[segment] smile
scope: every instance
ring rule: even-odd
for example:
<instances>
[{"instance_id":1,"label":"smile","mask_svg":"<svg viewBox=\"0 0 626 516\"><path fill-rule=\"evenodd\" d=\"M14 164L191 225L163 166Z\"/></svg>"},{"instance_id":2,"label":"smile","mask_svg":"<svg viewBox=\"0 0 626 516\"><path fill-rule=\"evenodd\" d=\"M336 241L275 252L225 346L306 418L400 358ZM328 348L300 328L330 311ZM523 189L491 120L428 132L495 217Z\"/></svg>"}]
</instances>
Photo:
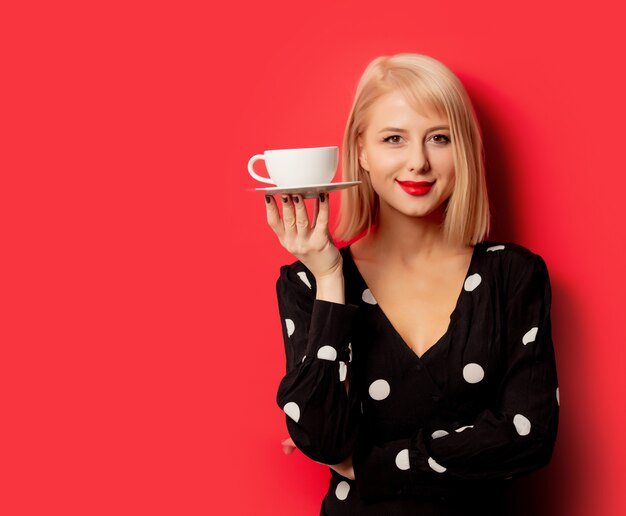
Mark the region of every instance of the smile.
<instances>
[{"instance_id":1,"label":"smile","mask_svg":"<svg viewBox=\"0 0 626 516\"><path fill-rule=\"evenodd\" d=\"M434 182L420 182L406 181L402 181L396 180L402 189L410 195L415 196L421 196L427 194L430 190L434 184Z\"/></svg>"}]
</instances>

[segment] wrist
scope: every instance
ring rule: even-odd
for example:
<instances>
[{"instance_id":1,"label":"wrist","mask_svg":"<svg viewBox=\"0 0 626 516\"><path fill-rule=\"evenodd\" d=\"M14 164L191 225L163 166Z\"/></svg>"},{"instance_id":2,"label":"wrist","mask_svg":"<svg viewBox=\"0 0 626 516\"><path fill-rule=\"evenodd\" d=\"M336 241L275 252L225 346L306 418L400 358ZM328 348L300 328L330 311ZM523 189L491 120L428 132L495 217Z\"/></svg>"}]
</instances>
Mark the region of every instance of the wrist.
<instances>
[{"instance_id":1,"label":"wrist","mask_svg":"<svg viewBox=\"0 0 626 516\"><path fill-rule=\"evenodd\" d=\"M340 268L331 273L315 278L317 288L316 299L345 304L345 292L343 270L344 269Z\"/></svg>"}]
</instances>

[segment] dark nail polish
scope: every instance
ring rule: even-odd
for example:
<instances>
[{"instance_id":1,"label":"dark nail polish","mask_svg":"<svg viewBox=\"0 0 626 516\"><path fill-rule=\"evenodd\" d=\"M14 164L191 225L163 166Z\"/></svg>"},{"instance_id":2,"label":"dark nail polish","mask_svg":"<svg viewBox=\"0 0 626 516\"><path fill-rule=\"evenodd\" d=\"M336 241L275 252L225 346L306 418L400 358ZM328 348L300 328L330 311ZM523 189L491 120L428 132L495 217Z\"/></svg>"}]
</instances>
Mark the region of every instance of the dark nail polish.
<instances>
[{"instance_id":1,"label":"dark nail polish","mask_svg":"<svg viewBox=\"0 0 626 516\"><path fill-rule=\"evenodd\" d=\"M283 196L282 199L283 203L287 203L289 199L287 196Z\"/></svg>"},{"instance_id":2,"label":"dark nail polish","mask_svg":"<svg viewBox=\"0 0 626 516\"><path fill-rule=\"evenodd\" d=\"M271 197L268 195L266 195L265 198L267 204L270 204L271 202Z\"/></svg>"},{"instance_id":3,"label":"dark nail polish","mask_svg":"<svg viewBox=\"0 0 626 516\"><path fill-rule=\"evenodd\" d=\"M298 196L294 196L293 198L295 203L299 203L299 198Z\"/></svg>"},{"instance_id":4,"label":"dark nail polish","mask_svg":"<svg viewBox=\"0 0 626 516\"><path fill-rule=\"evenodd\" d=\"M319 194L319 197L321 202L325 202L325 192L324 194L323 192Z\"/></svg>"}]
</instances>

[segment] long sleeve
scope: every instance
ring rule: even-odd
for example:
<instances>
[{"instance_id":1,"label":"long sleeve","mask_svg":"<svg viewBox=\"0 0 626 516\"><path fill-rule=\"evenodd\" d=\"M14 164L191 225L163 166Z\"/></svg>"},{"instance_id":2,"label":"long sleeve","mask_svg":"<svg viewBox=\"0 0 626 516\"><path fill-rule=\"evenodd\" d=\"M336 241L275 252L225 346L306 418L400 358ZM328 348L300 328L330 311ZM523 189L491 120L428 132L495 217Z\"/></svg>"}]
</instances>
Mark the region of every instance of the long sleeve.
<instances>
[{"instance_id":1,"label":"long sleeve","mask_svg":"<svg viewBox=\"0 0 626 516\"><path fill-rule=\"evenodd\" d=\"M358 406L354 389L347 391L345 383L350 374L351 360L350 338L351 330L358 307L352 304L342 304L315 299L316 286L314 277L300 261L282 267L276 284L278 304L282 325L287 367L277 393L277 403L285 413L289 434L299 449L306 455L316 461L327 464L338 464L352 453L356 437Z\"/></svg>"},{"instance_id":2,"label":"long sleeve","mask_svg":"<svg viewBox=\"0 0 626 516\"><path fill-rule=\"evenodd\" d=\"M555 356L551 333L551 287L547 268L542 256L532 254L516 276L509 278L502 344L503 373L497 387L496 403L492 408L482 411L475 419L462 427L449 429L431 434L423 428L409 438L385 443L380 446L360 447L354 458L355 476L362 497L373 497L424 492L424 487L436 482L481 481L493 481L526 474L547 464L551 458L556 438L559 412L559 398Z\"/></svg>"}]
</instances>

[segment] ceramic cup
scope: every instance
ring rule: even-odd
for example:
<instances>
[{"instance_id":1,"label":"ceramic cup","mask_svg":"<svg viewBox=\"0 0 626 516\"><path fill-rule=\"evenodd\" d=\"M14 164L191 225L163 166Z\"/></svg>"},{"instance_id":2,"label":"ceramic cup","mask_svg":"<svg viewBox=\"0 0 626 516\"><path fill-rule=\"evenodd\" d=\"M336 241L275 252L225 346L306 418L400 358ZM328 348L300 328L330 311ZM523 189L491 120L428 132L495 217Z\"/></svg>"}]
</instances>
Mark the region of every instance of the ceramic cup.
<instances>
[{"instance_id":1,"label":"ceramic cup","mask_svg":"<svg viewBox=\"0 0 626 516\"><path fill-rule=\"evenodd\" d=\"M333 146L323 147L267 150L262 154L255 155L248 161L248 170L251 176L259 181L281 187L295 187L330 183L335 175L338 162L338 146ZM254 163L258 160L264 160L270 178L258 175L254 170Z\"/></svg>"}]
</instances>

